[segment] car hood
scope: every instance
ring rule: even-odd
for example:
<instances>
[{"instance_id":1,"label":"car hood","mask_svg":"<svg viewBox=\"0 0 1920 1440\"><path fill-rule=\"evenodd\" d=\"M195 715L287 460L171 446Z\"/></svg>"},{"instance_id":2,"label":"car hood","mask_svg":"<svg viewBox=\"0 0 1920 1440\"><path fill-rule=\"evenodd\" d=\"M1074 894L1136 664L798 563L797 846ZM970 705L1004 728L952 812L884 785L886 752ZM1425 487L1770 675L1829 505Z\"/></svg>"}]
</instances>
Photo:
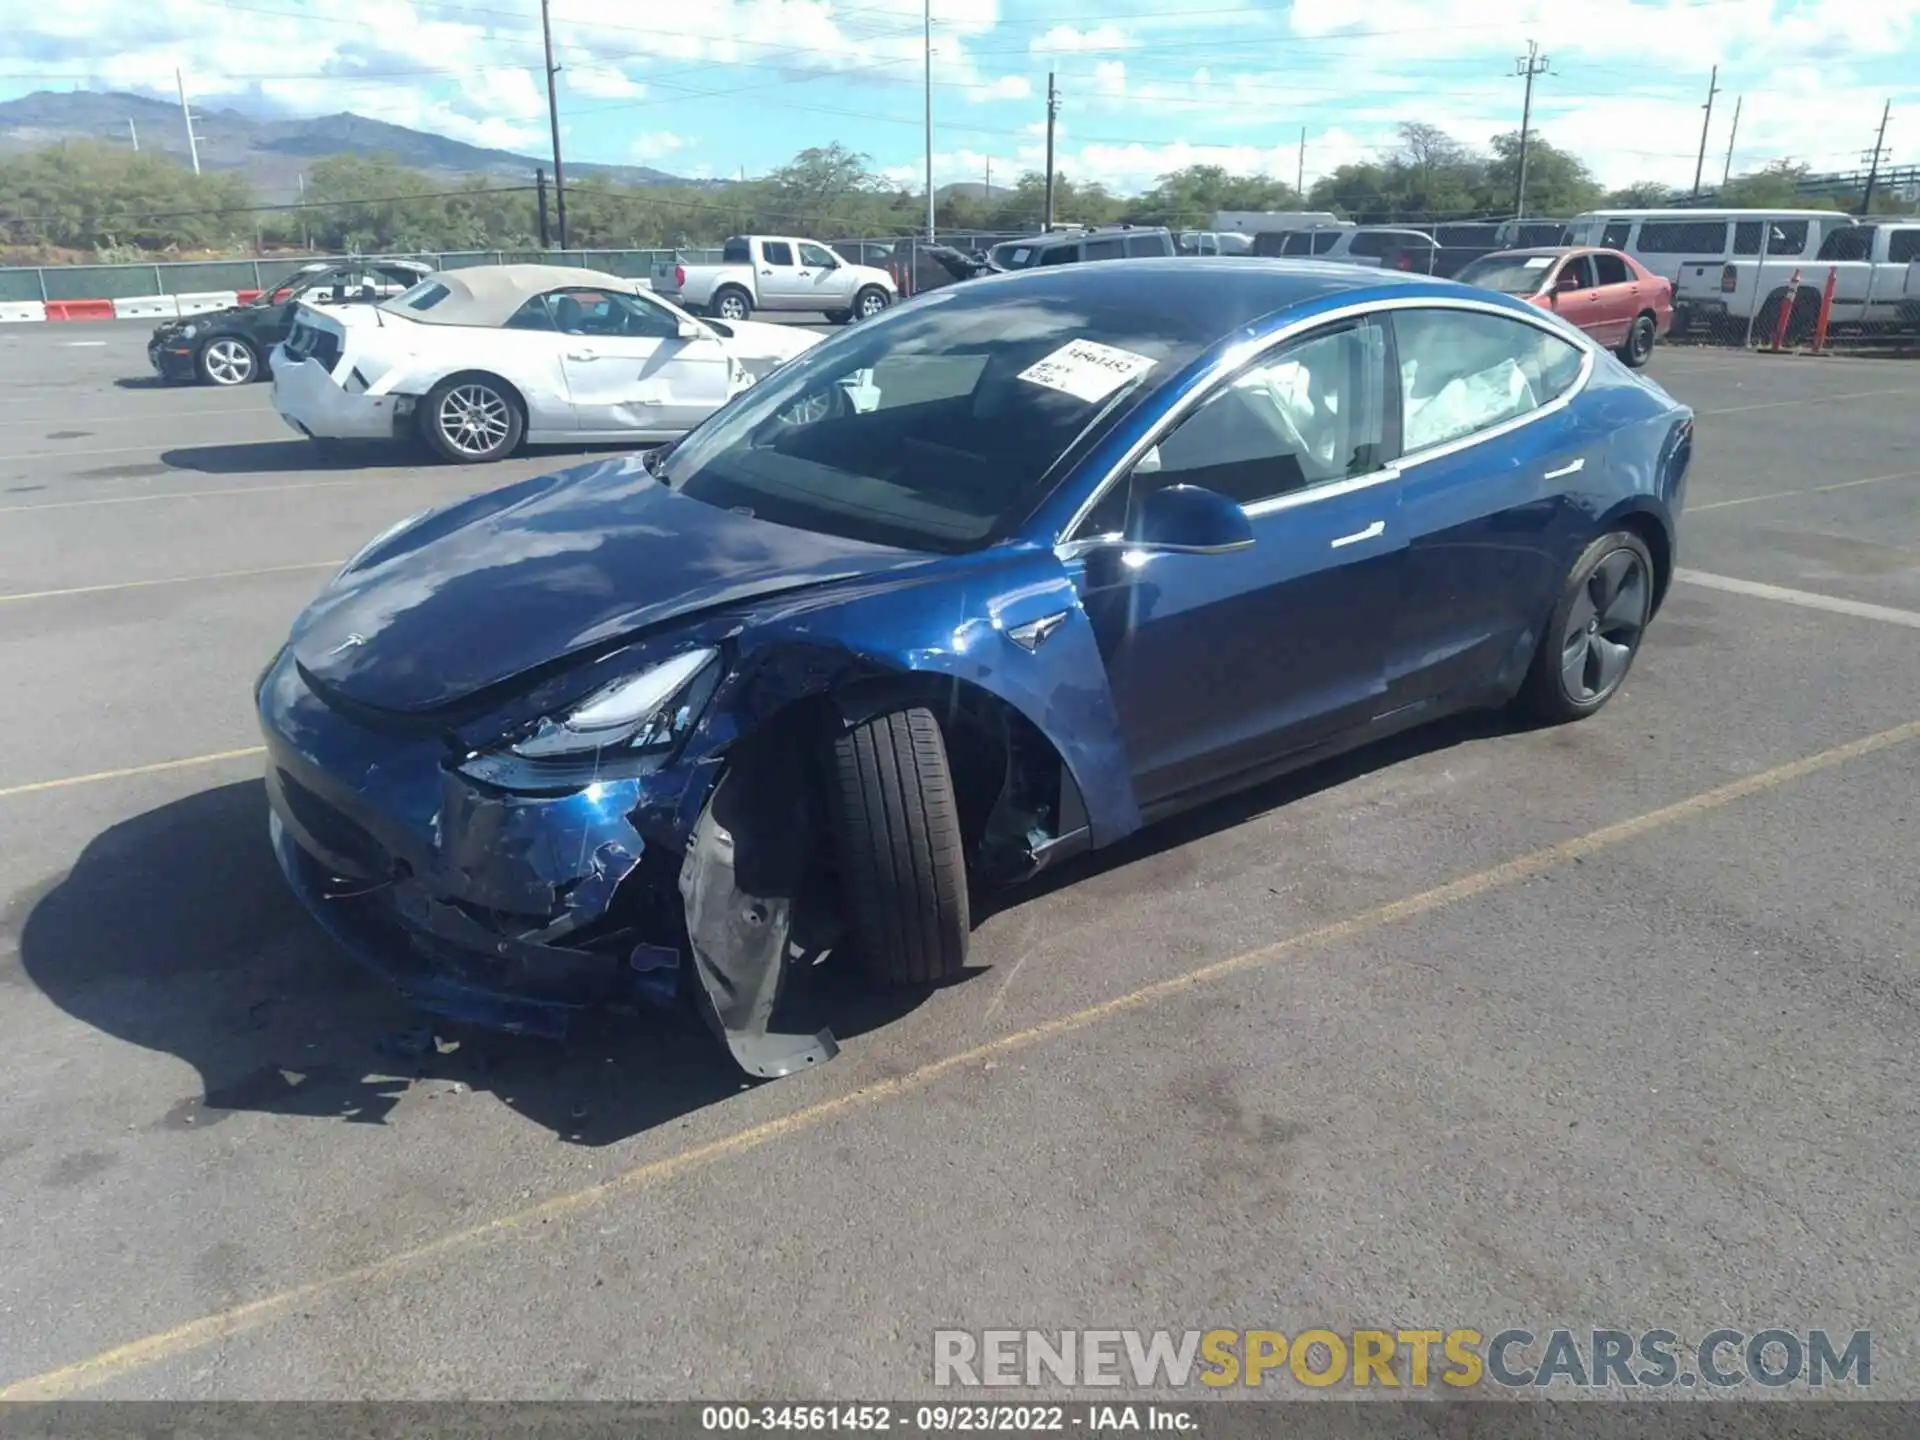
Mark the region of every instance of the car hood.
<instances>
[{"instance_id":1,"label":"car hood","mask_svg":"<svg viewBox=\"0 0 1920 1440\"><path fill-rule=\"evenodd\" d=\"M930 556L781 526L687 498L656 482L635 455L528 480L429 513L376 540L323 591L296 622L290 642L294 657L309 674L350 701L384 710L421 714L447 706L571 654L619 641L660 623L741 600L928 563Z\"/></svg>"},{"instance_id":2,"label":"car hood","mask_svg":"<svg viewBox=\"0 0 1920 1440\"><path fill-rule=\"evenodd\" d=\"M177 333L189 324L202 327L211 323L226 321L246 314L254 307L244 306L235 306L167 320L155 327L155 336L163 336Z\"/></svg>"},{"instance_id":3,"label":"car hood","mask_svg":"<svg viewBox=\"0 0 1920 1440\"><path fill-rule=\"evenodd\" d=\"M782 363L821 342L820 335L790 326L754 321L720 322L730 334L722 341L732 353L743 362L769 362L772 366Z\"/></svg>"}]
</instances>

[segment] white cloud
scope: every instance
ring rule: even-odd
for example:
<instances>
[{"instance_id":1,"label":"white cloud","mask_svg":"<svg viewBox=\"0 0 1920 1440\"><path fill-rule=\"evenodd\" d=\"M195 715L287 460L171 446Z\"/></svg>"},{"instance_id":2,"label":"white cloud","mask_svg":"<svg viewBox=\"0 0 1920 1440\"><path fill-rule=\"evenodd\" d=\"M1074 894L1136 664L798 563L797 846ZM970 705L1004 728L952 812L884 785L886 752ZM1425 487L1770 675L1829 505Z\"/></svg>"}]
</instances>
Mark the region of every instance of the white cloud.
<instances>
[{"instance_id":1,"label":"white cloud","mask_svg":"<svg viewBox=\"0 0 1920 1440\"><path fill-rule=\"evenodd\" d=\"M1068 53L1107 52L1132 48L1137 42L1124 30L1114 24L1100 24L1086 31L1066 24L1055 26L1030 43L1034 53Z\"/></svg>"},{"instance_id":2,"label":"white cloud","mask_svg":"<svg viewBox=\"0 0 1920 1440\"><path fill-rule=\"evenodd\" d=\"M696 142L668 130L643 133L631 142L628 152L633 159L646 163L661 161Z\"/></svg>"}]
</instances>

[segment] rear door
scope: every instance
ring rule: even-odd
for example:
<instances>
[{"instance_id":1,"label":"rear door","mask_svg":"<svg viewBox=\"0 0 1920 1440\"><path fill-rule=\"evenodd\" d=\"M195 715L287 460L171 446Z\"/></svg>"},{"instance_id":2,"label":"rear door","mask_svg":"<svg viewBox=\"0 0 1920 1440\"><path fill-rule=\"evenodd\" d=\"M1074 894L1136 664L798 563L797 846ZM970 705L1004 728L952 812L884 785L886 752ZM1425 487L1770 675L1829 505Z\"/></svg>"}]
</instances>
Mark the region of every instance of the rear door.
<instances>
[{"instance_id":1,"label":"rear door","mask_svg":"<svg viewBox=\"0 0 1920 1440\"><path fill-rule=\"evenodd\" d=\"M810 308L814 302L811 271L801 266L792 241L767 239L755 242L757 252L755 274L758 305L762 309L787 310Z\"/></svg>"},{"instance_id":2,"label":"rear door","mask_svg":"<svg viewBox=\"0 0 1920 1440\"><path fill-rule=\"evenodd\" d=\"M1409 548L1387 661L1387 709L1392 710L1475 694L1526 664L1557 592L1571 543L1592 523L1578 499L1585 471L1604 462L1606 432L1585 426L1571 398L1588 369L1586 350L1538 323L1464 307L1433 306L1394 312L1392 323L1401 402L1400 515Z\"/></svg>"}]
</instances>

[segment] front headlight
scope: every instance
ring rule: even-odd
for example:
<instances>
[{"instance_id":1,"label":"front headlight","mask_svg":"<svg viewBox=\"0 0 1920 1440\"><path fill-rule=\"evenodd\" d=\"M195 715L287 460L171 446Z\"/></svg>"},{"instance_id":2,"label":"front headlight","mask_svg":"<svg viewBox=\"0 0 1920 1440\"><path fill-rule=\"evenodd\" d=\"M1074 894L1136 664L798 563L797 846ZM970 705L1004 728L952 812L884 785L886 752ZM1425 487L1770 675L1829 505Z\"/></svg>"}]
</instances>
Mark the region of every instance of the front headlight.
<instances>
[{"instance_id":1,"label":"front headlight","mask_svg":"<svg viewBox=\"0 0 1920 1440\"><path fill-rule=\"evenodd\" d=\"M177 333L177 338L183 340L191 340L199 331L199 325L190 322L183 325Z\"/></svg>"},{"instance_id":2,"label":"front headlight","mask_svg":"<svg viewBox=\"0 0 1920 1440\"><path fill-rule=\"evenodd\" d=\"M595 692L559 718L543 717L532 730L498 751L474 755L461 767L470 775L511 789L557 784L584 783L634 769L635 762L654 761L672 749L696 724L720 677L719 652L709 646L687 651Z\"/></svg>"}]
</instances>

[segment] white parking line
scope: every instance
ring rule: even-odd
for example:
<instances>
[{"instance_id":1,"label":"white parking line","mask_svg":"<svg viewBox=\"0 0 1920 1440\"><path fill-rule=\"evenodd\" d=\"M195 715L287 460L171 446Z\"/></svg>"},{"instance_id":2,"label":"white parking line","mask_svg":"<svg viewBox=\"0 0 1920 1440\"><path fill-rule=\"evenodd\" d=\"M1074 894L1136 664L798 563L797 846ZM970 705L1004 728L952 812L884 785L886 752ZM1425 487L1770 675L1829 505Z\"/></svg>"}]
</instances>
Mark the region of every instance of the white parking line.
<instances>
[{"instance_id":1,"label":"white parking line","mask_svg":"<svg viewBox=\"0 0 1920 1440\"><path fill-rule=\"evenodd\" d=\"M171 449L196 449L213 448L216 444L268 443L269 439L278 439L293 443L300 438L275 415L270 415L278 432L273 436L250 441L198 442L186 445L167 441L137 446L48 450L0 455L0 465L24 461L57 461L65 459L136 453L156 453Z\"/></svg>"},{"instance_id":2,"label":"white parking line","mask_svg":"<svg viewBox=\"0 0 1920 1440\"><path fill-rule=\"evenodd\" d=\"M1701 418L1731 415L1773 408L1783 408L1811 404L1822 404L1866 398L1893 396L1920 396L1920 391L1905 387L1893 389L1825 395L1815 395L1725 408L1700 410L1696 413Z\"/></svg>"},{"instance_id":3,"label":"white parking line","mask_svg":"<svg viewBox=\"0 0 1920 1440\"><path fill-rule=\"evenodd\" d=\"M1722 591L1856 617L1920 629L1920 613L1817 593L1713 574L1682 569L1675 572L1676 580Z\"/></svg>"},{"instance_id":4,"label":"white parking line","mask_svg":"<svg viewBox=\"0 0 1920 1440\"><path fill-rule=\"evenodd\" d=\"M114 582L39 591L0 594L0 604L51 599L159 586L177 585L284 574L340 567L347 561L340 559L182 576Z\"/></svg>"},{"instance_id":5,"label":"white parking line","mask_svg":"<svg viewBox=\"0 0 1920 1440\"><path fill-rule=\"evenodd\" d=\"M248 415L259 413L253 408L236 405L222 409L176 411L160 414L122 414L75 418L70 416L62 416L58 423L70 425L102 425L120 423L151 423L158 419L168 421L219 416ZM37 418L0 420L0 428L26 427L53 424L52 420Z\"/></svg>"},{"instance_id":6,"label":"white parking line","mask_svg":"<svg viewBox=\"0 0 1920 1440\"><path fill-rule=\"evenodd\" d=\"M1699 505L1688 505L1685 511L1687 515L1785 498L1827 493L1864 486L1900 480L1920 479L1920 470L1867 477L1824 485L1711 502Z\"/></svg>"},{"instance_id":7,"label":"white parking line","mask_svg":"<svg viewBox=\"0 0 1920 1440\"><path fill-rule=\"evenodd\" d=\"M325 488L336 488L424 479L467 479L471 472L466 468L447 467L439 470L423 468L391 468L347 479L214 488L174 492L165 492L0 506L0 514L58 510L175 500L220 498Z\"/></svg>"}]
</instances>

